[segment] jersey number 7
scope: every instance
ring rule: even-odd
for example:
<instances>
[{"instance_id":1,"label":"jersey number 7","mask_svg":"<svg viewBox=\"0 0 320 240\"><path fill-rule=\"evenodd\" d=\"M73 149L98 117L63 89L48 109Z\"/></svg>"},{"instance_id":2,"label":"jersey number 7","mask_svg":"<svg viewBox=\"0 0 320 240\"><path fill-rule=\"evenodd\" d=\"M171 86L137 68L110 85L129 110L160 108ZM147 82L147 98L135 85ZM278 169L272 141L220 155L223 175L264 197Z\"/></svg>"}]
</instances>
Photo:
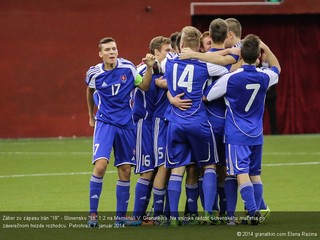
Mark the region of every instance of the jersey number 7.
<instances>
[{"instance_id":1,"label":"jersey number 7","mask_svg":"<svg viewBox=\"0 0 320 240\"><path fill-rule=\"evenodd\" d=\"M251 90L253 90L252 94L245 108L245 112L248 112L249 111L252 104L260 88L260 84L247 84L246 87L246 89Z\"/></svg>"}]
</instances>

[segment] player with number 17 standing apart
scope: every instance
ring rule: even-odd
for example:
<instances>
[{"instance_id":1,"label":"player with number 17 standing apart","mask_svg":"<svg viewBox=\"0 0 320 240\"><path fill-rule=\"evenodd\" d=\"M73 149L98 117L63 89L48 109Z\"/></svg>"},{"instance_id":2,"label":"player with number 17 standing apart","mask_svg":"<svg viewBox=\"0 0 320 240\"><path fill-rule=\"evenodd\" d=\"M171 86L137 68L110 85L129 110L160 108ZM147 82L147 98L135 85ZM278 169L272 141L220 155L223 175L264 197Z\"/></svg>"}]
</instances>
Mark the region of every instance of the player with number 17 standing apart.
<instances>
[{"instance_id":1,"label":"player with number 17 standing apart","mask_svg":"<svg viewBox=\"0 0 320 240\"><path fill-rule=\"evenodd\" d=\"M103 62L89 68L86 75L87 92L86 95L89 118L89 125L94 127L93 142L93 156L92 163L94 166L93 173L90 180L90 214L88 223L89 227L98 227L98 207L102 189L103 179L109 162L112 149L114 150L114 165L118 170L118 180L116 186L116 221L121 224L124 223L128 205L130 193L130 185L131 167L135 165L135 129L132 116L131 99L131 92L136 86L145 91L149 89L152 75L152 68L156 58L151 54L147 54L143 61L147 66L146 71L143 78L138 72L134 64L126 59L118 58L118 52L117 45L114 39L109 36L100 40L99 45L99 55ZM94 102L93 95L96 91L98 111L94 116Z\"/></svg>"}]
</instances>

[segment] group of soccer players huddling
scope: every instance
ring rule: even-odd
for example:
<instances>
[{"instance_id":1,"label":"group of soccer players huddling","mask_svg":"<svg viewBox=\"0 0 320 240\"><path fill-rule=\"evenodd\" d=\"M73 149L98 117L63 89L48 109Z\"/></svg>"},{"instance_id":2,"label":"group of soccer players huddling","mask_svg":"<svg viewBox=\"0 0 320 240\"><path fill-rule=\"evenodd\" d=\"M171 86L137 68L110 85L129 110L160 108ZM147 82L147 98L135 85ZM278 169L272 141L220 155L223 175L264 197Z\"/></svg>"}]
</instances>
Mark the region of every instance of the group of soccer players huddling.
<instances>
[{"instance_id":1,"label":"group of soccer players huddling","mask_svg":"<svg viewBox=\"0 0 320 240\"><path fill-rule=\"evenodd\" d=\"M208 31L201 33L196 27L188 26L168 37L158 36L152 39L149 46L150 52L142 59L142 63L136 67L132 62L118 57L118 50L115 40L110 37L101 39L98 52L103 62L89 68L86 76L89 123L94 128L93 143L93 173L90 180L90 208L89 227L98 227L98 207L102 189L103 180L113 148L114 164L118 170L118 180L116 186L116 202L115 224L133 226L148 224L170 226L193 224L215 225L224 223L230 225L242 223L255 225L261 223L271 213L263 198L263 185L261 179L261 168L263 137L262 123L265 97L268 88L277 83L281 68L277 59L270 49L257 35L249 34L241 41L241 25L235 18L229 18L225 20L219 18L212 21ZM135 166L135 173L140 175L135 186L133 215L128 216L127 211L130 193L131 166ZM186 172L185 184L186 200L184 213L179 213L179 203L182 190L182 180ZM236 213L238 190L243 200L246 217L239 218ZM269 68L257 68L261 52L267 56ZM204 211L198 211L198 198ZM150 207L153 212L147 212Z\"/></svg>"}]
</instances>

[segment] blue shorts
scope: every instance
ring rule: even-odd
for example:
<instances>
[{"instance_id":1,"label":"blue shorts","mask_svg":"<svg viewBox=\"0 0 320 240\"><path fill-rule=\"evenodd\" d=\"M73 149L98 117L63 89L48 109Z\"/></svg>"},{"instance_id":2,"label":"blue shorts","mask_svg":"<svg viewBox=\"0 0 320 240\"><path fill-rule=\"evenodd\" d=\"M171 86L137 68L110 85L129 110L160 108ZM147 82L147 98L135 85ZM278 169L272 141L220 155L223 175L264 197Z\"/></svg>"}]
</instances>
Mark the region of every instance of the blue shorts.
<instances>
[{"instance_id":1,"label":"blue shorts","mask_svg":"<svg viewBox=\"0 0 320 240\"><path fill-rule=\"evenodd\" d=\"M126 164L136 165L135 154L135 134L134 129L129 129L121 128L111 124L105 123L100 121L96 121L94 132L93 141L93 158L92 162L93 164L98 160L104 158L108 161L110 160L110 156L113 148L114 152L114 160L115 158L114 166L118 166Z\"/></svg>"},{"instance_id":2,"label":"blue shorts","mask_svg":"<svg viewBox=\"0 0 320 240\"><path fill-rule=\"evenodd\" d=\"M224 137L224 131L225 119L219 118L211 115L209 116L208 117L210 123L211 123L214 135L215 142L217 151L218 165L226 166L225 148Z\"/></svg>"},{"instance_id":3,"label":"blue shorts","mask_svg":"<svg viewBox=\"0 0 320 240\"><path fill-rule=\"evenodd\" d=\"M168 126L167 137L166 160L165 164L166 168L176 168L181 166L185 166L191 163L193 158L198 165L203 166L212 164L216 163L211 156L213 153L213 134L211 126L208 121L202 123L188 124L182 124L173 122L169 122Z\"/></svg>"},{"instance_id":4,"label":"blue shorts","mask_svg":"<svg viewBox=\"0 0 320 240\"><path fill-rule=\"evenodd\" d=\"M167 129L168 123L163 119L157 117L153 119L153 127L152 125L153 133L153 138L154 158L154 166L155 168L160 166L164 164L165 162L165 157L166 141Z\"/></svg>"},{"instance_id":5,"label":"blue shorts","mask_svg":"<svg viewBox=\"0 0 320 240\"><path fill-rule=\"evenodd\" d=\"M262 152L262 145L248 146L244 145L240 145L226 144L227 167L227 171L228 175L235 175L247 173L251 176L261 175Z\"/></svg>"},{"instance_id":6,"label":"blue shorts","mask_svg":"<svg viewBox=\"0 0 320 240\"><path fill-rule=\"evenodd\" d=\"M137 174L152 171L154 170L154 156L152 140L152 122L140 118L136 124L136 162L135 173Z\"/></svg>"}]
</instances>

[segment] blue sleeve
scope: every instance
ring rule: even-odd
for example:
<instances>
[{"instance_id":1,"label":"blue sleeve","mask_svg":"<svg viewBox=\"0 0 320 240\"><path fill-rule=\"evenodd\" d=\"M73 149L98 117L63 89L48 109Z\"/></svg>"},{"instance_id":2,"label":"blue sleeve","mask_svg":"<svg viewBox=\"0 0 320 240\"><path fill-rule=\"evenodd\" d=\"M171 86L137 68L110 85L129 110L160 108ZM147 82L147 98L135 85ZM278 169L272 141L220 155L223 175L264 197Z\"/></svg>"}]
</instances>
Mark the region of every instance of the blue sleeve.
<instances>
[{"instance_id":1,"label":"blue sleeve","mask_svg":"<svg viewBox=\"0 0 320 240\"><path fill-rule=\"evenodd\" d=\"M276 67L274 66L270 68L270 69L279 75L280 73L279 74L279 69Z\"/></svg>"}]
</instances>

